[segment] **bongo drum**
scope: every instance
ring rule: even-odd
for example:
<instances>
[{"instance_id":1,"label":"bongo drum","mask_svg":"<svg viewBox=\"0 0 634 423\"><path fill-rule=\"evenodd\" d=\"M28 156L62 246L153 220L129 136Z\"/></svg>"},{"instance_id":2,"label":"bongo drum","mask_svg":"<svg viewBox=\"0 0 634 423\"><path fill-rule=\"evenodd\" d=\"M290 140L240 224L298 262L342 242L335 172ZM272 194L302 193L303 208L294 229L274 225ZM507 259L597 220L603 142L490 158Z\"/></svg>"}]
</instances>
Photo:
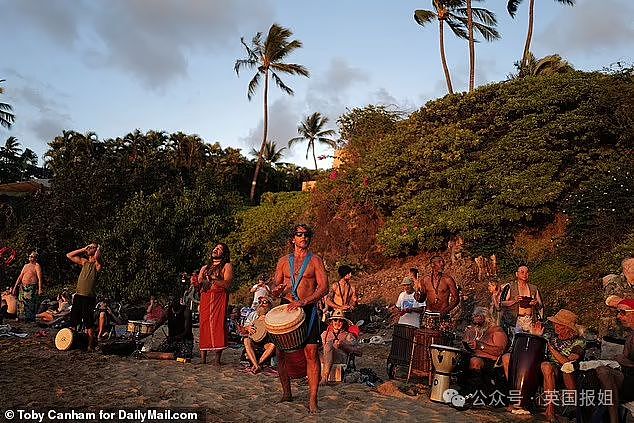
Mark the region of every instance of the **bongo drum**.
<instances>
[{"instance_id":1,"label":"bongo drum","mask_svg":"<svg viewBox=\"0 0 634 423\"><path fill-rule=\"evenodd\" d=\"M252 326L255 330L255 332L249 336L254 342L258 343L262 342L265 338L267 334L266 326L263 318L257 318L252 324Z\"/></svg>"},{"instance_id":2,"label":"bongo drum","mask_svg":"<svg viewBox=\"0 0 634 423\"><path fill-rule=\"evenodd\" d=\"M520 401L519 406L526 408L534 398L540 384L541 374L541 362L544 360L547 342L545 338L541 336L524 333L516 333L513 341L513 345L511 351L511 358L509 370L509 380L510 390L520 391Z\"/></svg>"},{"instance_id":3,"label":"bongo drum","mask_svg":"<svg viewBox=\"0 0 634 423\"><path fill-rule=\"evenodd\" d=\"M276 347L284 351L291 351L301 348L307 337L307 329L305 319L305 313L301 307L289 312L287 309L289 304L283 304L272 309L265 315L265 326L267 331Z\"/></svg>"},{"instance_id":4,"label":"bongo drum","mask_svg":"<svg viewBox=\"0 0 634 423\"><path fill-rule=\"evenodd\" d=\"M134 333L132 334L147 335L152 334L156 328L156 323L154 322L139 321L129 320L127 327L127 332Z\"/></svg>"},{"instance_id":5,"label":"bongo drum","mask_svg":"<svg viewBox=\"0 0 634 423\"><path fill-rule=\"evenodd\" d=\"M63 328L56 334L55 341L55 345L59 351L67 351L71 349L78 348L85 348L88 344L86 335L82 333L79 333L74 330L70 328Z\"/></svg>"}]
</instances>

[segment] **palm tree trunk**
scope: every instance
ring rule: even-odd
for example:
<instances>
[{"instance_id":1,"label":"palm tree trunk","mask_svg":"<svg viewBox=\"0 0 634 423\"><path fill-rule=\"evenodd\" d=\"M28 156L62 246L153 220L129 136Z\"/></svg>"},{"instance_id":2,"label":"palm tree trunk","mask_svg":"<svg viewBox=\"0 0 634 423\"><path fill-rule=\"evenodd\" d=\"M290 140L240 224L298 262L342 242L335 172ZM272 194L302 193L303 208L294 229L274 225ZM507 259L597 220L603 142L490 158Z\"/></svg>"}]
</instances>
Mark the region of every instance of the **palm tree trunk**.
<instances>
[{"instance_id":1,"label":"palm tree trunk","mask_svg":"<svg viewBox=\"0 0 634 423\"><path fill-rule=\"evenodd\" d=\"M315 170L318 170L316 159L315 150L315 144L313 140L312 147L312 153L314 161L315 166Z\"/></svg>"},{"instance_id":2,"label":"palm tree trunk","mask_svg":"<svg viewBox=\"0 0 634 423\"><path fill-rule=\"evenodd\" d=\"M439 29L440 51L442 64L446 79L449 94L454 94L453 90L449 71L446 60L444 46L444 21L439 19Z\"/></svg>"},{"instance_id":3,"label":"palm tree trunk","mask_svg":"<svg viewBox=\"0 0 634 423\"><path fill-rule=\"evenodd\" d=\"M524 49L522 61L522 68L526 67L528 64L528 60L533 31L534 13L534 0L530 0L529 7L529 19L527 36ZM520 69L520 73L523 70L523 69Z\"/></svg>"},{"instance_id":4,"label":"palm tree trunk","mask_svg":"<svg viewBox=\"0 0 634 423\"><path fill-rule=\"evenodd\" d=\"M257 180L263 160L263 156L266 145L268 128L268 82L269 84L268 75L268 68L265 72L264 101L264 112L263 135L263 139L260 151L258 157L251 186L250 197L251 202L255 201L254 200L257 183Z\"/></svg>"},{"instance_id":5,"label":"palm tree trunk","mask_svg":"<svg viewBox=\"0 0 634 423\"><path fill-rule=\"evenodd\" d=\"M469 88L469 92L472 92L474 90L475 78L475 46L473 32L473 19L471 5L471 0L466 0L467 18L467 22L469 42L470 66Z\"/></svg>"}]
</instances>

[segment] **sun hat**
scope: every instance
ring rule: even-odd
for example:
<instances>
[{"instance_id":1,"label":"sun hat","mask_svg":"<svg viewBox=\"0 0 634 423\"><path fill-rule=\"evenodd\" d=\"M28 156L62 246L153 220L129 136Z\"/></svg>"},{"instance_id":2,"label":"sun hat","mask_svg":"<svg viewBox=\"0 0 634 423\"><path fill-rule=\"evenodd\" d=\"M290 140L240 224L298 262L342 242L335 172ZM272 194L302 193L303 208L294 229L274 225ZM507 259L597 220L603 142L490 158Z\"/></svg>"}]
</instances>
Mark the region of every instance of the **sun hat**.
<instances>
[{"instance_id":1,"label":"sun hat","mask_svg":"<svg viewBox=\"0 0 634 423\"><path fill-rule=\"evenodd\" d=\"M615 307L624 299L616 295L610 295L606 298L605 303L606 305L610 307Z\"/></svg>"},{"instance_id":2,"label":"sun hat","mask_svg":"<svg viewBox=\"0 0 634 423\"><path fill-rule=\"evenodd\" d=\"M353 325L352 321L346 318L344 312L341 310L335 310L332 314L329 320L342 320L348 323L349 326Z\"/></svg>"},{"instance_id":3,"label":"sun hat","mask_svg":"<svg viewBox=\"0 0 634 423\"><path fill-rule=\"evenodd\" d=\"M548 320L554 323L566 326L576 331L580 330L577 325L577 315L570 311L565 309L561 309L553 316L548 318Z\"/></svg>"},{"instance_id":4,"label":"sun hat","mask_svg":"<svg viewBox=\"0 0 634 423\"><path fill-rule=\"evenodd\" d=\"M404 277L401 283L401 285L413 285L414 283L413 279L411 277L407 276L405 277Z\"/></svg>"}]
</instances>

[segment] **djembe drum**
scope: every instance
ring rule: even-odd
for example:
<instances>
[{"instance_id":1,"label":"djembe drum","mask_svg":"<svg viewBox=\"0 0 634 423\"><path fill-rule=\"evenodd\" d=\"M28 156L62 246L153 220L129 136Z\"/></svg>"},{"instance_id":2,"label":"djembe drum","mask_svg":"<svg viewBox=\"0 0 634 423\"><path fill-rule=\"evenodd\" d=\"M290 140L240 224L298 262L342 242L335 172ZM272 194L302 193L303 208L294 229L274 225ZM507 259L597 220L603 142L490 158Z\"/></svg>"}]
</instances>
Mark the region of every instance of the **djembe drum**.
<instances>
[{"instance_id":1,"label":"djembe drum","mask_svg":"<svg viewBox=\"0 0 634 423\"><path fill-rule=\"evenodd\" d=\"M463 357L464 351L460 349L448 346L432 344L429 348L434 371L431 385L430 396L431 401L446 403L443 393L447 390L451 388L451 377L456 375L458 367Z\"/></svg>"},{"instance_id":2,"label":"djembe drum","mask_svg":"<svg viewBox=\"0 0 634 423\"><path fill-rule=\"evenodd\" d=\"M302 308L298 308L292 311L288 311L288 303L272 308L265 316L265 326L267 331L276 347L285 352L290 352L299 349L304 343L307 337L306 317Z\"/></svg>"},{"instance_id":3,"label":"djembe drum","mask_svg":"<svg viewBox=\"0 0 634 423\"><path fill-rule=\"evenodd\" d=\"M263 341L267 334L266 325L264 321L264 316L263 316L253 321L252 326L256 331L248 336L256 343L259 343Z\"/></svg>"}]
</instances>

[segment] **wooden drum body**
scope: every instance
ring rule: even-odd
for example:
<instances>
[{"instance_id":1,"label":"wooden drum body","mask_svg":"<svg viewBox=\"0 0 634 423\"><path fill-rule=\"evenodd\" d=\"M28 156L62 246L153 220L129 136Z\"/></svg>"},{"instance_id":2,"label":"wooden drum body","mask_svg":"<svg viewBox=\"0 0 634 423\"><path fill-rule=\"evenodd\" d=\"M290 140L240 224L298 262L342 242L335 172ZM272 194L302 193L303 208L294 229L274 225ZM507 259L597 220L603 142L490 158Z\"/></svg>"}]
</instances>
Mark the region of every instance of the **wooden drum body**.
<instances>
[{"instance_id":1,"label":"wooden drum body","mask_svg":"<svg viewBox=\"0 0 634 423\"><path fill-rule=\"evenodd\" d=\"M127 332L134 333L132 334L147 335L152 334L156 328L156 324L153 322L139 321L129 320L127 327Z\"/></svg>"},{"instance_id":2,"label":"wooden drum body","mask_svg":"<svg viewBox=\"0 0 634 423\"><path fill-rule=\"evenodd\" d=\"M70 328L62 328L57 334L55 338L55 345L59 351L67 351L76 348L80 348L85 349L88 344L88 340L86 335L82 333L79 333L74 330Z\"/></svg>"},{"instance_id":3,"label":"wooden drum body","mask_svg":"<svg viewBox=\"0 0 634 423\"><path fill-rule=\"evenodd\" d=\"M525 333L517 333L514 337L509 370L509 389L519 391L520 395L520 407L528 407L534 398L541 381L541 362L544 361L547 342L544 337Z\"/></svg>"},{"instance_id":4,"label":"wooden drum body","mask_svg":"<svg viewBox=\"0 0 634 423\"><path fill-rule=\"evenodd\" d=\"M390 353L388 357L388 364L400 366L408 366L411 359L411 353L413 344L414 334L417 328L413 326L401 324L396 324L394 327Z\"/></svg>"},{"instance_id":5,"label":"wooden drum body","mask_svg":"<svg viewBox=\"0 0 634 423\"><path fill-rule=\"evenodd\" d=\"M431 360L430 347L432 344L443 345L447 343L447 339L441 331L434 329L428 329L424 328L415 331L413 346L411 369L410 374L420 377L425 376L430 376L432 371Z\"/></svg>"},{"instance_id":6,"label":"wooden drum body","mask_svg":"<svg viewBox=\"0 0 634 423\"><path fill-rule=\"evenodd\" d=\"M307 336L306 317L302 307L289 312L287 309L289 304L283 304L272 309L265 315L265 326L267 331L276 347L284 351L290 352L301 348L305 341Z\"/></svg>"}]
</instances>

